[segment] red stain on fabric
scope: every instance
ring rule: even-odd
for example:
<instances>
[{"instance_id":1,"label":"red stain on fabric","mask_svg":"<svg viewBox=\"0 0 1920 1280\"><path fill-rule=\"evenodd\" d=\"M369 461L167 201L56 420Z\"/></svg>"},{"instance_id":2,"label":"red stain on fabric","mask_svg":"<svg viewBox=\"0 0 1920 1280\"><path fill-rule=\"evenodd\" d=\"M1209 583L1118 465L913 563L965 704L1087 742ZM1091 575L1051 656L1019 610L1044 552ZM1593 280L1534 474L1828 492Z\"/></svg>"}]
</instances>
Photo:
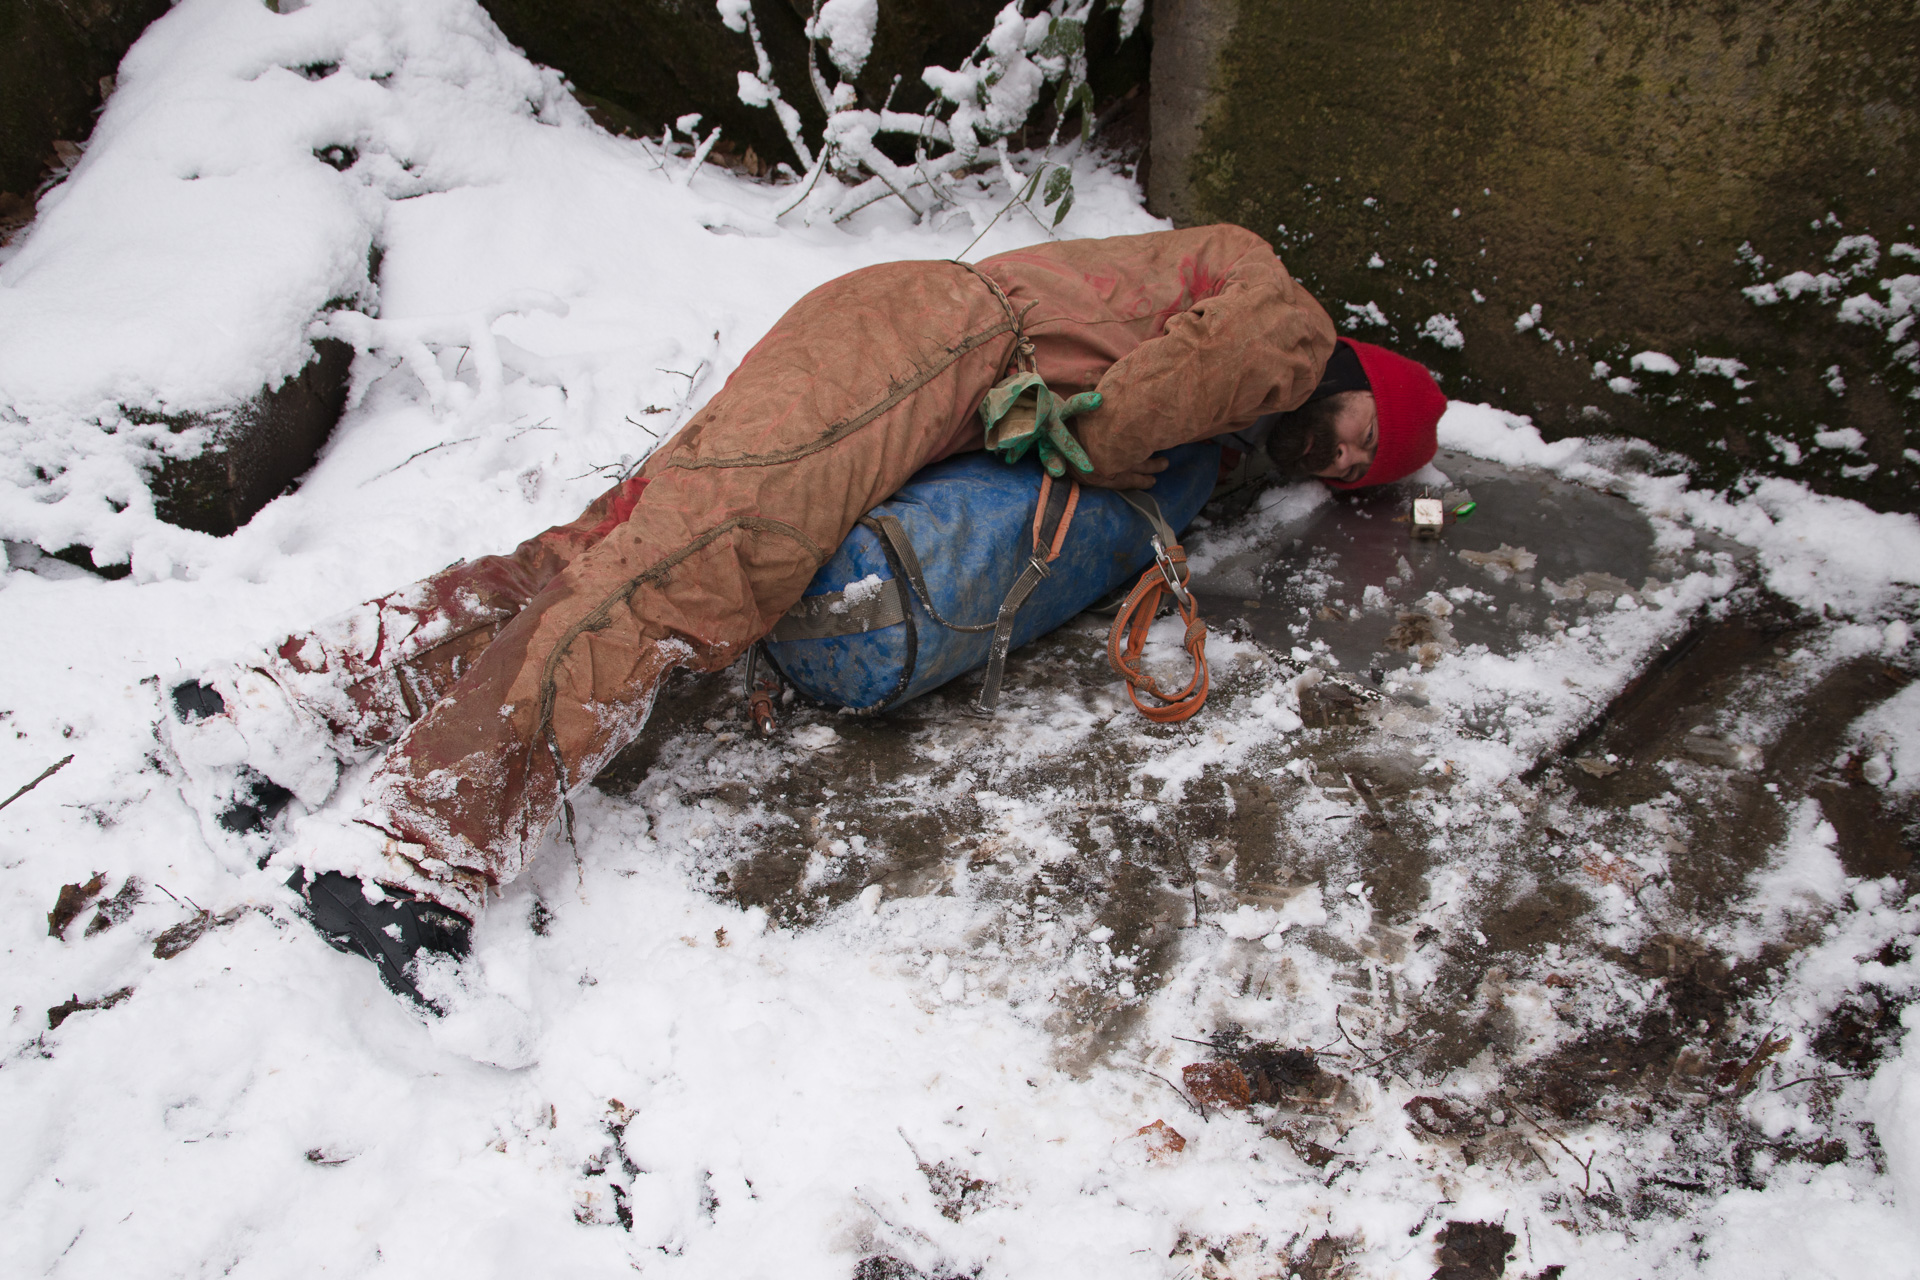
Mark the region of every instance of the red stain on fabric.
<instances>
[{"instance_id":1,"label":"red stain on fabric","mask_svg":"<svg viewBox=\"0 0 1920 1280\"><path fill-rule=\"evenodd\" d=\"M1191 255L1184 255L1177 271L1182 290L1175 299L1155 313L1153 333L1159 336L1174 316L1190 310L1198 302L1217 296L1223 291L1227 282L1226 276L1215 274Z\"/></svg>"},{"instance_id":2,"label":"red stain on fabric","mask_svg":"<svg viewBox=\"0 0 1920 1280\"><path fill-rule=\"evenodd\" d=\"M649 482L647 478L636 477L623 481L611 505L608 516L586 534L589 543L596 543L629 519L642 493Z\"/></svg>"}]
</instances>

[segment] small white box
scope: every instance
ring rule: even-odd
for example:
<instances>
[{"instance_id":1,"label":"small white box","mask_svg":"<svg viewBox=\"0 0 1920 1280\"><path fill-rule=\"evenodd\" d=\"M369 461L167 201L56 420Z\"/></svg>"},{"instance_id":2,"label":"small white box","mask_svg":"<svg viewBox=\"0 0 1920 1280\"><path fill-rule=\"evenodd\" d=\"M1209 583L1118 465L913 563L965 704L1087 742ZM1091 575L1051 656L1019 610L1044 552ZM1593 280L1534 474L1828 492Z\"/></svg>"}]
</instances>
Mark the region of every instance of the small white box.
<instances>
[{"instance_id":1,"label":"small white box","mask_svg":"<svg viewBox=\"0 0 1920 1280\"><path fill-rule=\"evenodd\" d=\"M1444 509L1442 501L1436 498L1417 498L1413 500L1411 518L1413 535L1417 537L1433 537L1439 534L1444 524Z\"/></svg>"}]
</instances>

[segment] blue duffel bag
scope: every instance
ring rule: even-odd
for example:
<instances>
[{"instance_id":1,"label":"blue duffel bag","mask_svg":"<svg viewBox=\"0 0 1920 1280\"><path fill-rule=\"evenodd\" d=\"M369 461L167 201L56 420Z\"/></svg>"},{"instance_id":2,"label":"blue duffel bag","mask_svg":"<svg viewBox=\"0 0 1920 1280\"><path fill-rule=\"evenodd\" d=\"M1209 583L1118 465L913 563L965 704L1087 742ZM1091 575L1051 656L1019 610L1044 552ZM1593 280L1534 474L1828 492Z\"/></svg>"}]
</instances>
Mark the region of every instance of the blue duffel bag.
<instances>
[{"instance_id":1,"label":"blue duffel bag","mask_svg":"<svg viewBox=\"0 0 1920 1280\"><path fill-rule=\"evenodd\" d=\"M979 705L993 709L1005 653L1057 628L1141 574L1155 559L1156 522L1166 542L1197 514L1216 484L1221 449L1208 441L1168 451L1169 465L1145 496L1051 482L1035 457L1012 466L985 452L969 452L926 467L857 525L765 641L767 655L796 690L823 703L868 713L890 708L984 666L991 668ZM1034 552L1036 543L1055 553L1050 561Z\"/></svg>"}]
</instances>

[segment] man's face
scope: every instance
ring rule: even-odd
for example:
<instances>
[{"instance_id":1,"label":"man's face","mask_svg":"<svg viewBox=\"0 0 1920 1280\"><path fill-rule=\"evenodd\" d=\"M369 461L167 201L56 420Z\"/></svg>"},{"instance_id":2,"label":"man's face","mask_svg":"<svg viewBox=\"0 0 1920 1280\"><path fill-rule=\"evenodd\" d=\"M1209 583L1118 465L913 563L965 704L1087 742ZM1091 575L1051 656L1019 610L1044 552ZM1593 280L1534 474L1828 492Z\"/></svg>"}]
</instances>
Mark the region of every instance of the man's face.
<instances>
[{"instance_id":1,"label":"man's face","mask_svg":"<svg viewBox=\"0 0 1920 1280\"><path fill-rule=\"evenodd\" d=\"M1378 425L1375 398L1370 391L1351 391L1332 398L1338 403L1334 426L1338 449L1332 463L1314 474L1322 478L1351 483L1363 477L1371 466L1378 446Z\"/></svg>"}]
</instances>

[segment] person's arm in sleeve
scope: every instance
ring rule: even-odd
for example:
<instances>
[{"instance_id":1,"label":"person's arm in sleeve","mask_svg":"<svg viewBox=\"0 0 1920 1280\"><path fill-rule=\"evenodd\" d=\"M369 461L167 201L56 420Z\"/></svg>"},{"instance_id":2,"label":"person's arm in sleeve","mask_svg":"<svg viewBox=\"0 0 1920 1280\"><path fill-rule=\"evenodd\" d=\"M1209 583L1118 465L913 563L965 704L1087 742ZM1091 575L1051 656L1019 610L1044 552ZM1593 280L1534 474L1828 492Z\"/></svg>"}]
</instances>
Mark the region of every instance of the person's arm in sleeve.
<instances>
[{"instance_id":1,"label":"person's arm in sleeve","mask_svg":"<svg viewBox=\"0 0 1920 1280\"><path fill-rule=\"evenodd\" d=\"M1149 461L1155 452L1216 435L1231 425L1299 406L1317 385L1335 343L1335 329L1324 308L1293 279L1265 241L1238 226L1207 228L1191 272L1205 294L1168 320L1163 333L1146 341L1110 366L1097 385L1102 407L1075 420L1075 429L1095 469L1088 482L1119 481L1121 487L1140 487L1158 467Z\"/></svg>"}]
</instances>

